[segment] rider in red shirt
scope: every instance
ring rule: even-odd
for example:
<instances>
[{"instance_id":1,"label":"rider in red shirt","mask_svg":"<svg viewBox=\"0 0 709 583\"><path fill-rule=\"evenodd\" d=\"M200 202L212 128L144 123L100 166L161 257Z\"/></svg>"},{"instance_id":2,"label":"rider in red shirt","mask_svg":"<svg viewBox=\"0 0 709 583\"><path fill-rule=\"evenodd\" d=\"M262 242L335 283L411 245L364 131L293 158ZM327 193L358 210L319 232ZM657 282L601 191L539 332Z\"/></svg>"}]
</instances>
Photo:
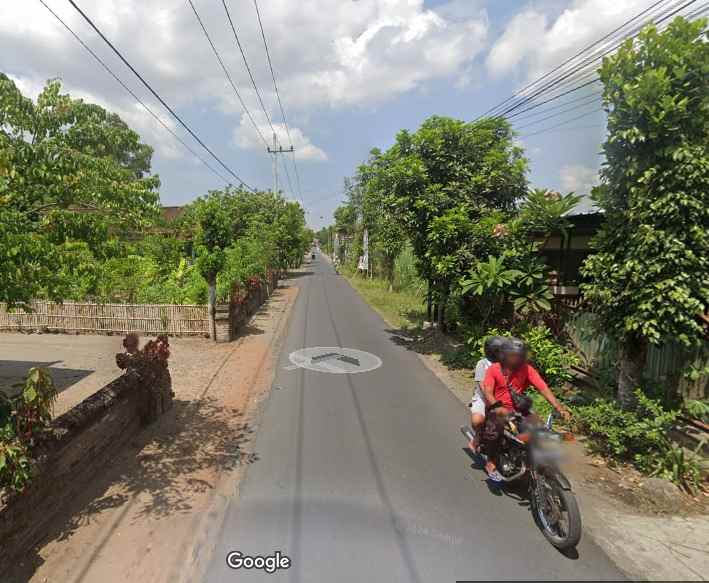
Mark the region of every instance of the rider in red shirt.
<instances>
[{"instance_id":1,"label":"rider in red shirt","mask_svg":"<svg viewBox=\"0 0 709 583\"><path fill-rule=\"evenodd\" d=\"M527 361L527 352L525 344L516 338L510 338L505 343L500 352L500 361L490 366L487 370L481 387L488 415L494 413L499 423L503 424L506 416L514 410L514 405L510 391L522 394L531 386L535 387L539 392L567 421L571 417L568 409L559 403L545 382L539 374ZM486 465L486 470L492 481L501 481L494 462L490 459Z\"/></svg>"},{"instance_id":2,"label":"rider in red shirt","mask_svg":"<svg viewBox=\"0 0 709 583\"><path fill-rule=\"evenodd\" d=\"M493 388L493 394L495 401L499 401L505 409L510 411L514 410L512 398L509 391L511 389L521 394L525 392L528 387L533 386L542 393L549 390L547 385L538 372L529 364L525 362L516 369L512 370L507 369L503 371L502 364L498 362L490 366L486 372L484 383Z\"/></svg>"}]
</instances>

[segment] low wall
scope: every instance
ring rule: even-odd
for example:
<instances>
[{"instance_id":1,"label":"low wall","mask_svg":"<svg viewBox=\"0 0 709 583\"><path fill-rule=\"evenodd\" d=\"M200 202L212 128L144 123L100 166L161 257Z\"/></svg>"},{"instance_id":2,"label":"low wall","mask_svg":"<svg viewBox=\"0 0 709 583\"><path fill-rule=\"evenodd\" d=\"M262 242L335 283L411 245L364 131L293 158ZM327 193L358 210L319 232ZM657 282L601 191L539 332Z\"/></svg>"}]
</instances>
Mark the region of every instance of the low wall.
<instances>
[{"instance_id":1,"label":"low wall","mask_svg":"<svg viewBox=\"0 0 709 583\"><path fill-rule=\"evenodd\" d=\"M237 286L233 289L230 303L216 306L215 316L216 332L216 341L221 342L227 342L235 339L254 314L272 294L278 285L279 275L277 271L272 271L264 281L255 281L249 285L243 286Z\"/></svg>"},{"instance_id":2,"label":"low wall","mask_svg":"<svg viewBox=\"0 0 709 583\"><path fill-rule=\"evenodd\" d=\"M32 451L37 461L36 474L23 493L0 491L0 574L7 570L33 546L40 542L58 511L79 495L86 482L136 434L142 426L149 423L172 405L171 381L166 365L134 368L130 361L132 355L122 355L128 371L66 413L52 421L50 430Z\"/></svg>"}]
</instances>

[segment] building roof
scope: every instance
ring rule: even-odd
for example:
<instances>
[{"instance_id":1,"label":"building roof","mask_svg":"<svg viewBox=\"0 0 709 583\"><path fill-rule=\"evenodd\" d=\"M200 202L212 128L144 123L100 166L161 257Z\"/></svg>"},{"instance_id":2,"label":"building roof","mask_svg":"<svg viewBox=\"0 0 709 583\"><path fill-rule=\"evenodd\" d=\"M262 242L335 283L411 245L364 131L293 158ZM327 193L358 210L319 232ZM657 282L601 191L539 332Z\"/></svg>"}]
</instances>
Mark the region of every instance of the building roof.
<instances>
[{"instance_id":1,"label":"building roof","mask_svg":"<svg viewBox=\"0 0 709 583\"><path fill-rule=\"evenodd\" d=\"M599 214L603 212L594 202L589 195L585 195L577 205L570 211L565 215L569 217L585 215L590 215Z\"/></svg>"},{"instance_id":2,"label":"building roof","mask_svg":"<svg viewBox=\"0 0 709 583\"><path fill-rule=\"evenodd\" d=\"M181 206L161 206L161 215L164 220L169 222L175 220L179 218L183 215L185 211L185 207Z\"/></svg>"}]
</instances>

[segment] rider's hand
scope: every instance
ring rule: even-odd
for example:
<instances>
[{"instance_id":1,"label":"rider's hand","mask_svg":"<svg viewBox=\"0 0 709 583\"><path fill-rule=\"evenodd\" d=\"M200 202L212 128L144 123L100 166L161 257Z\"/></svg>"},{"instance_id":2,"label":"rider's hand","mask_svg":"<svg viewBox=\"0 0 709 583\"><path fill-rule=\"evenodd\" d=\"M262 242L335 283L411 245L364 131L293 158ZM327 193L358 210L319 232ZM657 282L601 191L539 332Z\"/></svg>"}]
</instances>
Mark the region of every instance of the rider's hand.
<instances>
[{"instance_id":1,"label":"rider's hand","mask_svg":"<svg viewBox=\"0 0 709 583\"><path fill-rule=\"evenodd\" d=\"M510 410L504 407L498 407L493 410L493 411L499 419L503 420L503 421L507 419L507 417L511 414Z\"/></svg>"},{"instance_id":2,"label":"rider's hand","mask_svg":"<svg viewBox=\"0 0 709 583\"><path fill-rule=\"evenodd\" d=\"M558 412L564 420L564 421L568 422L571 421L572 415L571 411L566 407L564 405L560 405L558 409Z\"/></svg>"}]
</instances>

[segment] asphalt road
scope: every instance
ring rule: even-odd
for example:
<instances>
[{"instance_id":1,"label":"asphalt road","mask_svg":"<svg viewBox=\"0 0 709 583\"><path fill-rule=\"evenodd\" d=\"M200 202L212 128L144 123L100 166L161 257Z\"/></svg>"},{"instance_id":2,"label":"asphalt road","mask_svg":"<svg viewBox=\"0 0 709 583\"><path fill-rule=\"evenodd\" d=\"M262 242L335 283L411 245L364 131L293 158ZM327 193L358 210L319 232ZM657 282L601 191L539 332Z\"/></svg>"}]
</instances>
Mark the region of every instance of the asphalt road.
<instances>
[{"instance_id":1,"label":"asphalt road","mask_svg":"<svg viewBox=\"0 0 709 583\"><path fill-rule=\"evenodd\" d=\"M260 459L249 467L238 496L232 499L206 579L209 583L254 580L312 583L325 582L449 582L467 580L619 580L624 576L589 537L584 537L574 557L564 556L547 543L535 525L527 504L509 495L491 493L482 473L465 453L459 427L467 418L466 409L412 352L394 342L386 324L332 268L324 258L319 257L308 266L312 273L299 278L300 291L284 344L274 388L265 409L254 447ZM358 374L333 374L293 367L288 354L304 347L349 347L375 354L383 363L378 369ZM225 559L230 550L257 557L280 551L292 559L291 567L271 575L255 570L229 570ZM323 366L345 366L336 361Z\"/></svg>"}]
</instances>

